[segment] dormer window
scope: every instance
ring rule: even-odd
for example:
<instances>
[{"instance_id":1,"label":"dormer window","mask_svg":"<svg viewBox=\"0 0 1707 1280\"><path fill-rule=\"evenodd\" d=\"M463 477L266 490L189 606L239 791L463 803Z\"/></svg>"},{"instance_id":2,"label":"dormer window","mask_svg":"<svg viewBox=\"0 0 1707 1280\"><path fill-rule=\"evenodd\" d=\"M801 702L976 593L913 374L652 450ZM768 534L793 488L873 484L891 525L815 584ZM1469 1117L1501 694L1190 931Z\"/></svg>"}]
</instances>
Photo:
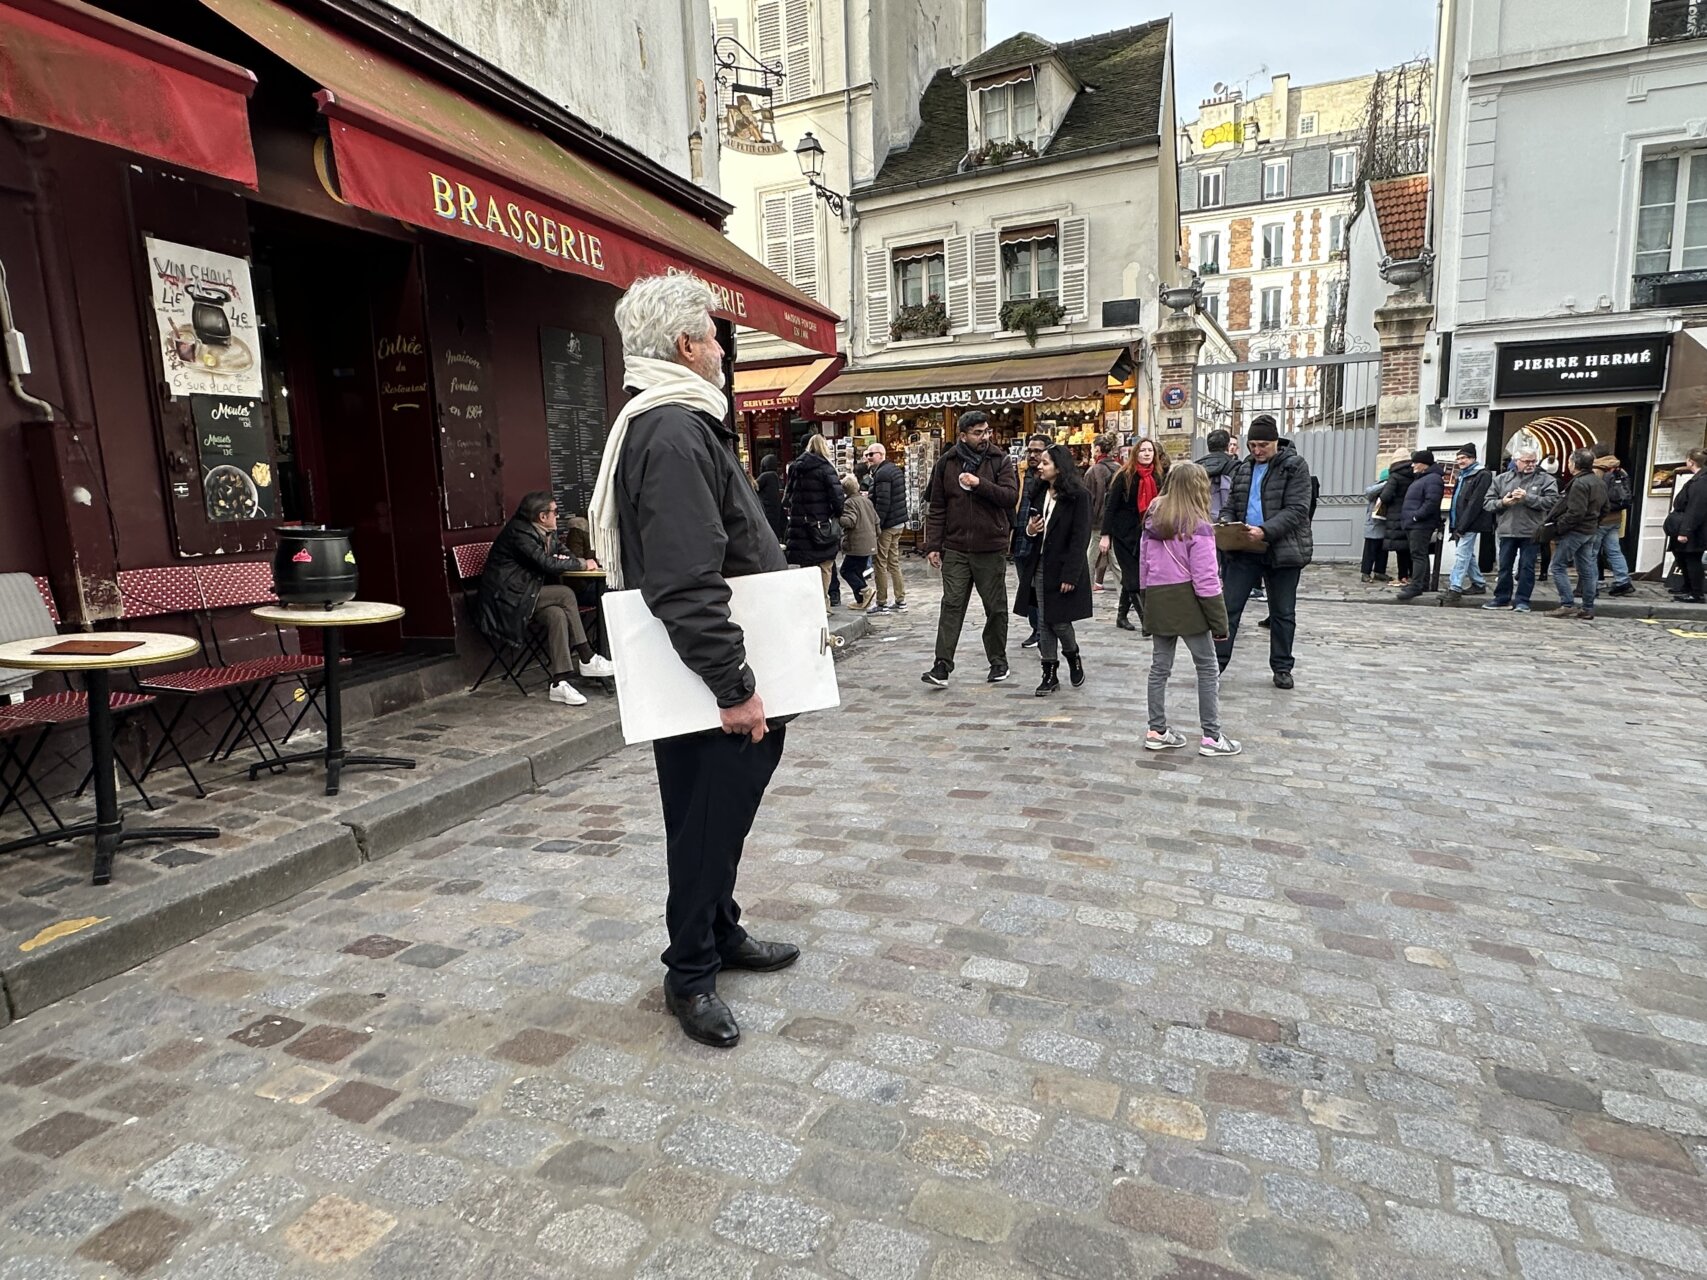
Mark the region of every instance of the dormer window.
<instances>
[{"instance_id":1,"label":"dormer window","mask_svg":"<svg viewBox=\"0 0 1707 1280\"><path fill-rule=\"evenodd\" d=\"M1037 86L1030 70L1003 79L1000 83L978 87L981 106L983 139L987 143L1024 142L1036 147L1038 131Z\"/></svg>"}]
</instances>

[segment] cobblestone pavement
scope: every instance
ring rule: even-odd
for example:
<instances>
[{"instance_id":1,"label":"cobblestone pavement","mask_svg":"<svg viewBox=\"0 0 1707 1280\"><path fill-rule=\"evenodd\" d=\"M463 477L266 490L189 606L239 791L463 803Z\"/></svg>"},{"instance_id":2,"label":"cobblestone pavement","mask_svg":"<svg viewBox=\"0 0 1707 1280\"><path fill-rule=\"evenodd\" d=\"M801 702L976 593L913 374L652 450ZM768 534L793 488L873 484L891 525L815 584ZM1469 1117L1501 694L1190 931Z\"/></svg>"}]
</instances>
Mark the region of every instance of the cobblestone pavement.
<instances>
[{"instance_id":1,"label":"cobblestone pavement","mask_svg":"<svg viewBox=\"0 0 1707 1280\"><path fill-rule=\"evenodd\" d=\"M800 721L748 851L741 892L755 931L806 947L794 970L724 979L746 1035L730 1053L692 1046L660 1012L661 829L648 754L634 749L13 1025L0 1038L0 1277L620 1277L629 1280L1066 1280L1500 1276L1565 1280L1707 1276L1707 864L1700 824L1702 673L1690 642L1632 622L1558 624L1443 610L1307 608L1295 692L1274 691L1246 636L1224 689L1225 720L1247 754L1227 761L1139 751L1147 645L1098 619L1084 631L1090 684L1040 702L1028 653L1008 685L986 686L971 635L949 690L921 686L934 619L917 589L913 614L889 620L842 665L845 709Z\"/></svg>"}]
</instances>

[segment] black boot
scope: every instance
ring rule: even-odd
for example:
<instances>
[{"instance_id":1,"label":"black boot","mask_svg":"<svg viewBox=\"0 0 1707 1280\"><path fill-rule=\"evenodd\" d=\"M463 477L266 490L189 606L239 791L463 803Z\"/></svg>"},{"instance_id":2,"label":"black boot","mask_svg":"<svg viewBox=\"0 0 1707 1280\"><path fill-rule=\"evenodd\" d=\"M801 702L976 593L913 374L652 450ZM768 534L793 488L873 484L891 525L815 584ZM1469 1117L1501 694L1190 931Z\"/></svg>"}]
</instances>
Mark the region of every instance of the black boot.
<instances>
[{"instance_id":1,"label":"black boot","mask_svg":"<svg viewBox=\"0 0 1707 1280\"><path fill-rule=\"evenodd\" d=\"M1067 651L1063 650L1062 655L1065 659L1068 667L1071 685L1076 688L1081 687L1085 682L1085 673L1079 650Z\"/></svg>"},{"instance_id":2,"label":"black boot","mask_svg":"<svg viewBox=\"0 0 1707 1280\"><path fill-rule=\"evenodd\" d=\"M1130 621L1130 614L1133 603L1133 596L1130 592L1123 590L1121 594L1115 624L1118 628L1130 631L1136 631L1137 627Z\"/></svg>"},{"instance_id":3,"label":"black boot","mask_svg":"<svg viewBox=\"0 0 1707 1280\"><path fill-rule=\"evenodd\" d=\"M1042 697L1047 696L1060 688L1057 672L1059 668L1059 661L1043 661L1041 665L1042 669L1042 679L1035 692L1035 696Z\"/></svg>"}]
</instances>

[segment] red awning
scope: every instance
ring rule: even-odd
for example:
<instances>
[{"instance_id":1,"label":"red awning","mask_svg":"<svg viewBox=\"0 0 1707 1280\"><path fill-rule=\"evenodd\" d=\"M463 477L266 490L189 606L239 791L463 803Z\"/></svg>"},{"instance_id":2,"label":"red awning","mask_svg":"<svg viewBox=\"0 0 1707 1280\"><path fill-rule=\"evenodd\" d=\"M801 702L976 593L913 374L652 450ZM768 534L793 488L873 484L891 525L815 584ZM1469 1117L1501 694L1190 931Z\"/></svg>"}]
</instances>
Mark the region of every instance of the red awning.
<instances>
[{"instance_id":1,"label":"red awning","mask_svg":"<svg viewBox=\"0 0 1707 1280\"><path fill-rule=\"evenodd\" d=\"M208 6L323 87L316 97L330 122L338 188L343 199L368 210L621 288L643 275L684 272L703 278L719 292L720 315L825 353L834 352L836 316L734 246L721 231L555 142L542 133L270 0L202 0Z\"/></svg>"},{"instance_id":2,"label":"red awning","mask_svg":"<svg viewBox=\"0 0 1707 1280\"><path fill-rule=\"evenodd\" d=\"M75 0L0 0L0 115L102 142L174 165L255 187L257 176L247 117L247 99L256 86L253 73Z\"/></svg>"}]
</instances>

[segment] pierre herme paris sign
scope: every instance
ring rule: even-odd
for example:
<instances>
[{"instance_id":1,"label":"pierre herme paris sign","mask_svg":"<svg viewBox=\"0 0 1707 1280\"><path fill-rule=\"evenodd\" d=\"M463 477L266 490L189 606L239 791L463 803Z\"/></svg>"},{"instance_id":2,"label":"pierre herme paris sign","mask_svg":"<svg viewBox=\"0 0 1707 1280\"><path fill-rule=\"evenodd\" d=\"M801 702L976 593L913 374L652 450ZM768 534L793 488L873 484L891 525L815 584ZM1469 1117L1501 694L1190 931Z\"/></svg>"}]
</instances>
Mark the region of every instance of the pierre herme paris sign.
<instances>
[{"instance_id":1,"label":"pierre herme paris sign","mask_svg":"<svg viewBox=\"0 0 1707 1280\"><path fill-rule=\"evenodd\" d=\"M1499 345L1496 391L1498 397L1529 397L1562 394L1576 395L1621 392L1658 392L1664 384L1669 335L1661 333L1609 338Z\"/></svg>"}]
</instances>

